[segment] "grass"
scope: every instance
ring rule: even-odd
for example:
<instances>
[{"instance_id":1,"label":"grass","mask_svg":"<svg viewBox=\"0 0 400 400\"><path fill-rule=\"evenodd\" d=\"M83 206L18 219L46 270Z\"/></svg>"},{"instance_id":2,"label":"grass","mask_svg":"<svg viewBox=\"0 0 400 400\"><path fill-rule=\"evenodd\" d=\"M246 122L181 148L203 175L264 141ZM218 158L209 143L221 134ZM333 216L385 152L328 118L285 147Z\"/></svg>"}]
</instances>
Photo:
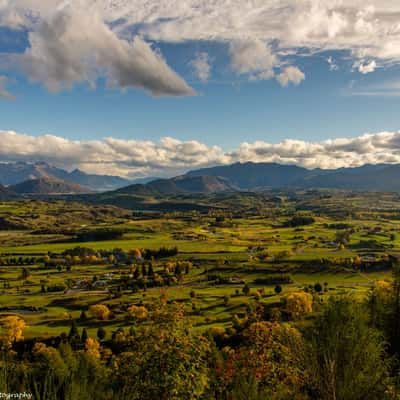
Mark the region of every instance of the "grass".
<instances>
[{"instance_id":1,"label":"grass","mask_svg":"<svg viewBox=\"0 0 400 400\"><path fill-rule=\"evenodd\" d=\"M351 199L351 206L358 216L330 216L339 206L328 199L311 199L305 195L303 202L295 207L318 207L315 224L294 228L281 227L295 205L288 201L268 214L243 216L239 218L227 219L227 223L217 226L213 215L185 214L136 217L130 212L109 206L93 206L62 202L47 203L31 201L15 203L0 203L0 216L14 222L25 224L25 228L0 231L0 260L18 256L44 255L51 253L60 255L64 251L81 245L96 251L119 248L125 250L137 248L157 249L161 247L178 247L180 253L169 261L189 260L194 264L181 283L165 288L150 288L135 293L124 289L116 299L107 292L78 290L53 293L41 293L42 281L52 285L85 279L90 280L107 272L114 272L117 280L126 274L129 268L105 263L93 265L73 265L71 271L52 269L45 270L40 260L29 266L30 276L25 283L21 278L22 266L0 266L0 315L19 313L26 321L29 327L25 333L25 337L48 337L68 332L72 319L76 319L92 304L103 303L116 310L115 319L110 321L98 321L90 317L85 321L79 321L79 327L85 326L91 336L95 336L99 326L104 326L108 334L120 327L128 327L131 323L126 317L126 306L132 303L149 305L166 294L169 300L184 303L189 317L197 329L206 329L212 326L230 326L234 315L245 313L248 306L256 302L254 295L257 290L264 289L264 295L259 301L265 305L278 302L288 293L320 282L328 290L320 295L324 297L333 293L352 292L357 296L363 297L376 280L390 279L390 271L353 271L342 266L343 260L370 254L378 258L389 252L395 254L400 251L400 235L390 236L400 228L400 220L386 213L398 206L387 196L374 206L371 197ZM115 228L124 229L124 235L119 239L83 242L77 242L75 235L82 227L86 229ZM273 285L255 285L253 281L283 270L291 275L293 283L285 285L281 294L275 294ZM206 279L210 273L226 278L239 277L249 284L251 291L249 297L242 293L243 284L217 284ZM349 225L351 232L349 241L344 249L335 244L339 230L333 226L340 223ZM317 267L323 258L339 263L321 272ZM155 273L162 271L167 260L154 260ZM39 233L33 228L36 219L48 233ZM40 312L28 313L21 308L37 306ZM284 251L289 253L279 261L273 257ZM259 254L267 254L272 257L271 261L264 261ZM67 235L60 232L60 224L69 231ZM360 242L367 243L367 248L359 247ZM233 201L221 196L221 201ZM9 286L3 287L2 281L7 282ZM110 287L114 289L119 285L114 284Z\"/></svg>"}]
</instances>

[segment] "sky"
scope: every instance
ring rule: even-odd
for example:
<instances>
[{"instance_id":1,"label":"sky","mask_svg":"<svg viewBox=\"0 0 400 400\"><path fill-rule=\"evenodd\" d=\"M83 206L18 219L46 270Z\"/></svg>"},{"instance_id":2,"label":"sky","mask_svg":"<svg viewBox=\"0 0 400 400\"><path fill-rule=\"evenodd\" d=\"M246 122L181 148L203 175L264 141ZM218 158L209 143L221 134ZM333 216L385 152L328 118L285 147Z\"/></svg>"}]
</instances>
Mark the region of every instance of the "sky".
<instances>
[{"instance_id":1,"label":"sky","mask_svg":"<svg viewBox=\"0 0 400 400\"><path fill-rule=\"evenodd\" d=\"M0 0L0 162L19 161L45 161L68 170L79 168L87 172L122 176L132 178L147 176L170 176L201 167L247 161L295 164L310 168L330 168L357 166L367 163L400 163L400 3L396 0L66 0Z\"/></svg>"}]
</instances>

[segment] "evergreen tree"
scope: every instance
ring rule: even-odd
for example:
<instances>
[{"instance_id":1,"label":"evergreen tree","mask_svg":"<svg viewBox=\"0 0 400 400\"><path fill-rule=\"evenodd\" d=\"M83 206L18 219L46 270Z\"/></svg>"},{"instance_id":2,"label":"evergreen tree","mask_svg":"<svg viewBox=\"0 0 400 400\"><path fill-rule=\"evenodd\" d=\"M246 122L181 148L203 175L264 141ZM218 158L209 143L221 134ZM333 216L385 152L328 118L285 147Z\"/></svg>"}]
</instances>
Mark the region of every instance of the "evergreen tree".
<instances>
[{"instance_id":1,"label":"evergreen tree","mask_svg":"<svg viewBox=\"0 0 400 400\"><path fill-rule=\"evenodd\" d=\"M100 327L97 331L97 336L100 341L103 340L106 336L106 332L104 328L102 327Z\"/></svg>"},{"instance_id":2,"label":"evergreen tree","mask_svg":"<svg viewBox=\"0 0 400 400\"><path fill-rule=\"evenodd\" d=\"M76 321L74 320L72 320L71 327L68 336L68 338L70 342L75 342L80 340L80 337Z\"/></svg>"},{"instance_id":3,"label":"evergreen tree","mask_svg":"<svg viewBox=\"0 0 400 400\"><path fill-rule=\"evenodd\" d=\"M154 272L152 263L149 263L148 272L148 276L150 277L154 277Z\"/></svg>"},{"instance_id":4,"label":"evergreen tree","mask_svg":"<svg viewBox=\"0 0 400 400\"><path fill-rule=\"evenodd\" d=\"M84 343L85 343L88 338L88 334L87 333L86 328L83 328L82 334L81 337L81 342Z\"/></svg>"}]
</instances>

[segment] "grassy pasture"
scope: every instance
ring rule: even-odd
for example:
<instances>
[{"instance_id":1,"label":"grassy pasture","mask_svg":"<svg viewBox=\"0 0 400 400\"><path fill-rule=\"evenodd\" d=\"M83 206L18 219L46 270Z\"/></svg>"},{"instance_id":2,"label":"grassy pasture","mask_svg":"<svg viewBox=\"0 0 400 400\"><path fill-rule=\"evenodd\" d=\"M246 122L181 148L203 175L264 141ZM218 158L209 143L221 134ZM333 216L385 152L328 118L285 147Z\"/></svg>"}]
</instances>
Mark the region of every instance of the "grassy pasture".
<instances>
[{"instance_id":1,"label":"grassy pasture","mask_svg":"<svg viewBox=\"0 0 400 400\"><path fill-rule=\"evenodd\" d=\"M400 220L394 212L398 206L397 200L385 196L373 207L371 197L340 199L342 209L348 210L350 215L332 216L331 213L339 208L339 204L328 199L312 198L307 195L301 201L289 200L276 208L273 215L255 213L244 216L227 216L218 224L214 214L173 214L154 216L135 216L130 212L109 206L93 206L62 202L47 203L31 201L0 204L0 217L15 224L14 229L0 229L0 259L37 256L37 260L31 264L0 265L0 315L19 314L27 321L26 337L49 337L68 331L72 320L77 318L79 327L86 327L93 337L100 325L110 334L120 327L130 326L133 322L127 318L126 307L131 304L149 305L164 295L170 300L183 303L196 329L204 329L211 326L231 326L233 316L245 314L246 310L258 302L265 305L279 302L290 292L320 283L324 289L318 296L323 299L333 293L352 292L357 296L364 296L376 280L391 279L390 270L378 266L387 254L397 254L400 249ZM44 267L41 257L51 253L59 256L66 250L81 246L98 251L119 248L126 251L137 248L152 249L178 247L179 253L171 259L153 260L155 273L161 273L167 262L190 261L193 265L180 282L167 287L152 287L135 291L122 289L116 297L113 293L120 285L120 281L129 273L129 266L104 262L93 265L73 264L70 270ZM73 233L83 229L105 228L124 230L120 238L108 240L77 241ZM79 320L82 311L86 312L91 304L107 304L114 311L114 319L106 321L95 320L88 312L87 320ZM84 290L68 288L78 281L89 280L111 272L115 279L104 288ZM313 215L315 222L309 225L284 228L285 223L295 211ZM275 274L289 274L292 283L282 284L282 293L275 294L274 284L261 284L256 282ZM347 264L358 257L372 257L377 267L360 269ZM42 285L66 285L67 289L56 292L42 292ZM250 286L250 295L243 294L244 282ZM29 277L22 278L23 268L29 268ZM348 234L342 247L339 242L344 233ZM243 283L228 283L233 278L241 279ZM38 221L43 230L38 232L34 221ZM218 277L223 283L214 280L210 275ZM257 298L257 290L262 290L262 295Z\"/></svg>"}]
</instances>

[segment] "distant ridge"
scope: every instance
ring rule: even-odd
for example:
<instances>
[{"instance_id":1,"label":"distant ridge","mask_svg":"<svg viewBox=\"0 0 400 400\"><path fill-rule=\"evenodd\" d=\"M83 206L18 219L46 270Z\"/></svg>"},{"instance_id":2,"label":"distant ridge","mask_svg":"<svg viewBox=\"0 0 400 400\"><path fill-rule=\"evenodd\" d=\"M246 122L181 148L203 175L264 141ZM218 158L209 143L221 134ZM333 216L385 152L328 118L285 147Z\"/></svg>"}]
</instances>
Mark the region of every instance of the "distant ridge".
<instances>
[{"instance_id":1,"label":"distant ridge","mask_svg":"<svg viewBox=\"0 0 400 400\"><path fill-rule=\"evenodd\" d=\"M87 174L79 170L70 172L54 167L42 162L32 164L19 162L13 163L0 164L0 182L3 186L3 199L6 195L4 190L20 193L53 194L82 193L93 191L104 191L108 193L131 194L142 196L150 196L162 194L212 193L241 190L250 191L269 189L332 189L385 192L400 192L400 164L368 164L358 167L354 167L334 169L308 169L294 165L284 165L276 163L258 163L248 162L217 166L190 171L183 175L171 178L160 179L142 178L134 183L124 178L109 176Z\"/></svg>"},{"instance_id":2,"label":"distant ridge","mask_svg":"<svg viewBox=\"0 0 400 400\"><path fill-rule=\"evenodd\" d=\"M240 189L271 188L280 188L284 186L292 185L309 175L310 171L305 168L292 165L284 165L276 163L259 163L247 162L245 163L237 163L229 165L201 169L188 172L185 176L190 177L204 175L222 177L226 179L233 185Z\"/></svg>"},{"instance_id":3,"label":"distant ridge","mask_svg":"<svg viewBox=\"0 0 400 400\"><path fill-rule=\"evenodd\" d=\"M4 201L11 200L17 197L17 195L9 190L10 189L5 188L4 186L0 184L0 201Z\"/></svg>"},{"instance_id":4,"label":"distant ridge","mask_svg":"<svg viewBox=\"0 0 400 400\"><path fill-rule=\"evenodd\" d=\"M159 194L202 193L210 193L243 190L252 191L267 189L319 189L319 188L348 190L388 192L400 192L400 164L380 164L376 165L368 164L358 167L343 168L326 170L322 169L316 169L310 170L302 167L291 165L283 165L276 163L257 163L247 162L213 167L190 171L184 175L168 179L157 179L145 184L133 184L113 192L120 194L132 194L144 196L150 196Z\"/></svg>"},{"instance_id":5,"label":"distant ridge","mask_svg":"<svg viewBox=\"0 0 400 400\"><path fill-rule=\"evenodd\" d=\"M157 194L192 193L208 193L232 191L237 189L226 179L221 177L207 176L184 176L186 175L167 179L158 179L145 184L136 184L117 190L115 193L124 194L152 195Z\"/></svg>"},{"instance_id":6,"label":"distant ridge","mask_svg":"<svg viewBox=\"0 0 400 400\"><path fill-rule=\"evenodd\" d=\"M40 195L49 194L72 194L87 193L91 191L77 184L66 182L59 179L49 178L45 177L47 178L31 179L26 181L9 187L10 190L18 194L42 194Z\"/></svg>"},{"instance_id":7,"label":"distant ridge","mask_svg":"<svg viewBox=\"0 0 400 400\"><path fill-rule=\"evenodd\" d=\"M13 163L0 163L0 184L8 186L9 185L14 185L33 179L47 178L58 179L68 182L78 184L87 187L92 190L101 191L113 190L131 184L129 180L116 176L102 175L88 174L77 169L71 172L52 166L45 162L37 162L33 163L21 162L15 162Z\"/></svg>"},{"instance_id":8,"label":"distant ridge","mask_svg":"<svg viewBox=\"0 0 400 400\"><path fill-rule=\"evenodd\" d=\"M346 169L341 172L335 172L322 176L320 175L307 178L299 182L299 187L312 188L324 188L363 191L388 192L400 192L400 164L394 165L385 165L380 167L374 166L375 168L362 167L357 169L357 171Z\"/></svg>"}]
</instances>

